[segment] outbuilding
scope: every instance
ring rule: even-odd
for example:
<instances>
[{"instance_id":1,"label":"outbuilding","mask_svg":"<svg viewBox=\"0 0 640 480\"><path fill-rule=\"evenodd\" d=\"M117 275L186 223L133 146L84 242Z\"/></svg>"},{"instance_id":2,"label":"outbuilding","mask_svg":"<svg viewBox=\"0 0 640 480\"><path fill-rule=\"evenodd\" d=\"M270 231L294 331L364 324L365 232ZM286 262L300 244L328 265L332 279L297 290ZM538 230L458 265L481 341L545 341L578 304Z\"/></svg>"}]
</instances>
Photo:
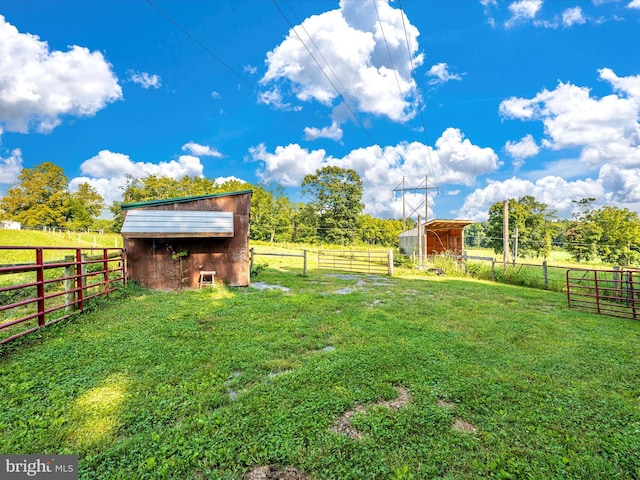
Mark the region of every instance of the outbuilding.
<instances>
[{"instance_id":1,"label":"outbuilding","mask_svg":"<svg viewBox=\"0 0 640 480\"><path fill-rule=\"evenodd\" d=\"M434 219L427 222L423 227L423 236L418 242L418 228L401 233L399 237L400 247L401 251L407 255L419 254L418 249L419 244L424 253L428 256L444 253L451 253L455 255L462 255L464 248L464 228L474 222L471 220L448 220Z\"/></svg>"},{"instance_id":2,"label":"outbuilding","mask_svg":"<svg viewBox=\"0 0 640 480\"><path fill-rule=\"evenodd\" d=\"M248 286L250 282L249 259L249 239L250 211L252 191L242 191L127 204L122 205L124 221L121 229L127 261L127 278L147 288L163 289L199 288L204 278L209 284L214 278L230 286Z\"/></svg>"}]
</instances>

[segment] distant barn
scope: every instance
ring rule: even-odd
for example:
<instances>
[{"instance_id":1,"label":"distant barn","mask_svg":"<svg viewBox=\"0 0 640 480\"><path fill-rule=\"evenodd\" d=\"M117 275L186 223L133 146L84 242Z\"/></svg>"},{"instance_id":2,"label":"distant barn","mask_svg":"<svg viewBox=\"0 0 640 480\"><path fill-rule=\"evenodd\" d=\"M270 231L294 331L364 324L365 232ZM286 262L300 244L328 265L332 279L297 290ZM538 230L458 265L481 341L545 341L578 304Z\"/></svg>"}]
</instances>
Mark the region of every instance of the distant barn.
<instances>
[{"instance_id":1,"label":"distant barn","mask_svg":"<svg viewBox=\"0 0 640 480\"><path fill-rule=\"evenodd\" d=\"M128 204L122 205L124 219L122 231L127 258L127 277L143 286L154 289L198 288L202 272L215 272L215 279L231 286L248 286L250 281L249 262L249 236L250 210L252 191L234 192Z\"/></svg>"},{"instance_id":2,"label":"distant barn","mask_svg":"<svg viewBox=\"0 0 640 480\"><path fill-rule=\"evenodd\" d=\"M464 248L464 228L474 222L470 220L445 220L435 219L427 222L423 227L423 238L419 241L424 255L425 249L428 256L443 253L451 253L457 255L462 255ZM413 255L418 253L418 228L401 233L399 237L400 247L401 251L407 255ZM426 250L425 247L425 239L426 241Z\"/></svg>"}]
</instances>

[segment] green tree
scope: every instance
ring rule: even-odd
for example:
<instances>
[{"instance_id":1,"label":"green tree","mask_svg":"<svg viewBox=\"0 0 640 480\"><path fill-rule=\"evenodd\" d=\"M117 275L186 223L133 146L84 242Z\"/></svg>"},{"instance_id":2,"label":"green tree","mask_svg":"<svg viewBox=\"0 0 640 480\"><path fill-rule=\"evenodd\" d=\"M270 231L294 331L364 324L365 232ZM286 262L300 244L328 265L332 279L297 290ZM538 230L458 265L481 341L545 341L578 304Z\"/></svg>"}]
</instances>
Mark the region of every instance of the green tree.
<instances>
[{"instance_id":1,"label":"green tree","mask_svg":"<svg viewBox=\"0 0 640 480\"><path fill-rule=\"evenodd\" d=\"M5 196L0 199L0 208L10 220L21 222L25 226L33 227L40 226L63 226L66 219L66 202L68 195L68 181L62 168L50 162L46 162L32 168L26 168L22 170L18 178L20 183L10 188Z\"/></svg>"},{"instance_id":2,"label":"green tree","mask_svg":"<svg viewBox=\"0 0 640 480\"><path fill-rule=\"evenodd\" d=\"M253 187L253 192L251 204L251 238L255 240L272 241L290 241L292 237L292 209L289 200L284 194L282 187L274 185L268 189L262 186Z\"/></svg>"},{"instance_id":3,"label":"green tree","mask_svg":"<svg viewBox=\"0 0 640 480\"><path fill-rule=\"evenodd\" d=\"M398 237L402 230L402 220L380 219L364 213L360 218L359 240L365 244L370 245L376 245L392 247L398 245L399 241Z\"/></svg>"},{"instance_id":4,"label":"green tree","mask_svg":"<svg viewBox=\"0 0 640 480\"><path fill-rule=\"evenodd\" d=\"M68 195L66 200L67 220L67 227L74 230L87 229L92 227L97 217L101 214L104 207L104 199L93 186L87 183L83 183L78 186L77 191Z\"/></svg>"},{"instance_id":5,"label":"green tree","mask_svg":"<svg viewBox=\"0 0 640 480\"><path fill-rule=\"evenodd\" d=\"M487 232L486 234L487 227L486 222L477 222L466 227L464 236L465 240L465 245L468 247L478 247L482 248L487 246Z\"/></svg>"},{"instance_id":6,"label":"green tree","mask_svg":"<svg viewBox=\"0 0 640 480\"><path fill-rule=\"evenodd\" d=\"M514 236L516 227L518 234L518 251L525 255L548 256L551 249L551 240L555 232L553 221L555 217L555 212L549 209L547 205L537 201L531 196L524 196L517 200L509 199L509 235L511 240ZM503 252L503 203L499 202L490 207L488 220L486 226L487 243L496 253Z\"/></svg>"},{"instance_id":7,"label":"green tree","mask_svg":"<svg viewBox=\"0 0 640 480\"><path fill-rule=\"evenodd\" d=\"M291 218L292 222L292 241L296 243L303 243L316 244L321 242L318 236L318 213L312 205L305 203L296 203L292 205L292 214Z\"/></svg>"},{"instance_id":8,"label":"green tree","mask_svg":"<svg viewBox=\"0 0 640 480\"><path fill-rule=\"evenodd\" d=\"M312 198L310 203L318 214L318 235L321 241L344 245L352 243L357 235L361 213L364 207L361 202L363 186L359 176L353 169L346 169L334 166L326 166L312 174L305 176L302 183L302 192Z\"/></svg>"},{"instance_id":9,"label":"green tree","mask_svg":"<svg viewBox=\"0 0 640 480\"><path fill-rule=\"evenodd\" d=\"M598 255L604 262L616 265L626 265L635 264L639 262L638 248L640 248L640 220L637 213L626 208L622 209L617 207L605 206L590 213L590 221L599 227L602 233L597 246Z\"/></svg>"},{"instance_id":10,"label":"green tree","mask_svg":"<svg viewBox=\"0 0 640 480\"><path fill-rule=\"evenodd\" d=\"M570 253L572 258L578 262L591 260L597 256L597 246L602 235L602 231L601 226L593 222L591 205L595 198L585 198L579 201L573 201L576 205L576 210L573 215L573 221L569 226L565 233L566 240L565 249Z\"/></svg>"}]
</instances>

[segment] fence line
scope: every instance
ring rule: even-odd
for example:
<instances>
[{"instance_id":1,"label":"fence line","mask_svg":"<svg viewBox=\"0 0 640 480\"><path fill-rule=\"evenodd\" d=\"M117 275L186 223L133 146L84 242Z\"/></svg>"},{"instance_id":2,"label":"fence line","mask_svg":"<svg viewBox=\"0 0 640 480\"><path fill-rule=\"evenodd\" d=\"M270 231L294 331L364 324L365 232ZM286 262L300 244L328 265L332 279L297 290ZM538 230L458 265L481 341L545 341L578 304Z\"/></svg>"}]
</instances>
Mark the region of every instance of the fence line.
<instances>
[{"instance_id":1,"label":"fence line","mask_svg":"<svg viewBox=\"0 0 640 480\"><path fill-rule=\"evenodd\" d=\"M307 275L307 250L303 250L303 254L293 254L277 253L259 252L255 252L254 248L250 248L250 271L253 271L254 263L254 258L256 255L267 256L293 257L298 257L303 258L303 275Z\"/></svg>"},{"instance_id":2,"label":"fence line","mask_svg":"<svg viewBox=\"0 0 640 480\"><path fill-rule=\"evenodd\" d=\"M640 296L637 286L640 270L597 270L569 269L566 273L567 297L569 308L573 307L579 309L605 315L631 319L639 320Z\"/></svg>"},{"instance_id":3,"label":"fence line","mask_svg":"<svg viewBox=\"0 0 640 480\"><path fill-rule=\"evenodd\" d=\"M491 279L499 282L519 285L537 288L542 288L562 292L566 291L567 286L566 281L566 272L569 270L580 271L591 271L595 270L602 271L611 270L611 267L603 267L601 268L549 265L546 260L541 263L515 263L511 261L507 263L507 267L505 269L503 261L490 257L469 256L465 254L460 258L465 261L467 272L473 275L473 268L467 260L472 260L478 262L488 262L491 266ZM622 270L624 267L613 267L613 270Z\"/></svg>"},{"instance_id":4,"label":"fence line","mask_svg":"<svg viewBox=\"0 0 640 480\"><path fill-rule=\"evenodd\" d=\"M342 270L366 273L375 273L393 275L393 251L371 251L343 250L318 250L318 269Z\"/></svg>"},{"instance_id":5,"label":"fence line","mask_svg":"<svg viewBox=\"0 0 640 480\"><path fill-rule=\"evenodd\" d=\"M17 257L32 253L35 257L34 262L0 265L0 331L6 332L9 336L0 339L1 345L69 317L74 313L84 311L87 301L95 297L109 294L126 284L126 267L124 250L120 248L21 247L0 246L0 252L8 251ZM74 255L65 255L63 260L45 261L45 251L48 255L72 251ZM36 325L23 329L31 321L35 321ZM99 252L99 255L89 255L84 252Z\"/></svg>"}]
</instances>

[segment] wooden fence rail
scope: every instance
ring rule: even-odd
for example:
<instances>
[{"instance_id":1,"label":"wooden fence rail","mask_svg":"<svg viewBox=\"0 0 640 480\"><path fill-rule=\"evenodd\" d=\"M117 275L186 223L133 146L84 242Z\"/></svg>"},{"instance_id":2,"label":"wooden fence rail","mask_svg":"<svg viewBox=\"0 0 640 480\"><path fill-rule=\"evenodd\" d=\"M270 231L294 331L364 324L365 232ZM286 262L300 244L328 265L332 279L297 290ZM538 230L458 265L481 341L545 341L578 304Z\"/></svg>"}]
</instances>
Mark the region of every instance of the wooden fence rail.
<instances>
[{"instance_id":1,"label":"wooden fence rail","mask_svg":"<svg viewBox=\"0 0 640 480\"><path fill-rule=\"evenodd\" d=\"M0 246L2 258L19 259L32 256L33 261L0 265L0 333L8 336L0 337L0 344L3 344L69 317L72 313L84 311L88 300L103 295L107 295L126 284L125 257L124 250L120 248L88 248ZM64 256L64 259L44 260L55 256Z\"/></svg>"}]
</instances>

